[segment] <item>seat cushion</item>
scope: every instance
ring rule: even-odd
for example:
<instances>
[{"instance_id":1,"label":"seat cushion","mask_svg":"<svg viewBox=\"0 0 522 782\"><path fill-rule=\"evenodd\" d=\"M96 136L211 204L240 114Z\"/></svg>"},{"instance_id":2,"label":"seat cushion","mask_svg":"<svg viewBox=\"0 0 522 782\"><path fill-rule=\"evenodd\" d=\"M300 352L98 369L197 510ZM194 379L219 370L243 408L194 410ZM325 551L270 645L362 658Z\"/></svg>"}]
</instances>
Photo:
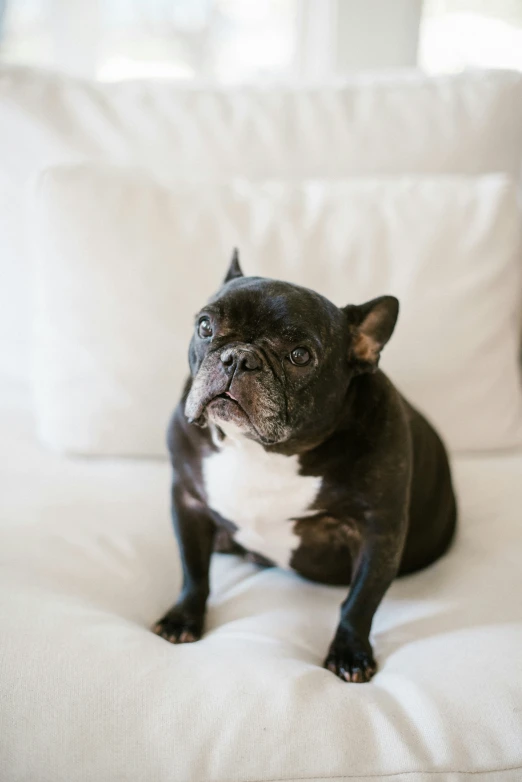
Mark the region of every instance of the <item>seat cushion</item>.
<instances>
[{"instance_id":1,"label":"seat cushion","mask_svg":"<svg viewBox=\"0 0 522 782\"><path fill-rule=\"evenodd\" d=\"M386 782L454 782L472 777L479 782L522 779L522 584L520 519L522 455L459 459L454 464L461 511L460 531L451 552L429 570L394 582L376 615L372 635L380 670L370 684L345 684L321 667L345 591L310 583L276 569L261 570L232 556L216 555L212 572L212 593L203 641L174 647L147 629L174 600L180 584L180 568L167 510L168 465L151 461L68 459L40 451L30 438L31 421L17 394L13 401L0 412L2 471L0 475L1 526L0 532L0 761L2 782L99 782L105 780L176 782L287 782L382 779Z\"/></svg>"}]
</instances>

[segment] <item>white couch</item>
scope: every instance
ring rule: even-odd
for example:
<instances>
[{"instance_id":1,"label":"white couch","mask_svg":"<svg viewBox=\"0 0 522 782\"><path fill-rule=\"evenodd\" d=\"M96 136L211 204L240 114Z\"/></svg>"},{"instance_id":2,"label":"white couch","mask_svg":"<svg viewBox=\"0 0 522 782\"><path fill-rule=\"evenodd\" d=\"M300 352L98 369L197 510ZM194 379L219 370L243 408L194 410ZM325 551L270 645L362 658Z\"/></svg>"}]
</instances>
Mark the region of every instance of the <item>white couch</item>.
<instances>
[{"instance_id":1,"label":"white couch","mask_svg":"<svg viewBox=\"0 0 522 782\"><path fill-rule=\"evenodd\" d=\"M522 780L522 448L452 454L460 511L460 530L452 551L431 569L394 583L376 616L372 634L380 671L369 685L345 685L321 667L344 591L315 585L278 570L261 570L234 557L216 556L212 574L213 588L204 640L196 644L172 647L147 629L174 600L181 576L168 513L169 465L162 459L120 458L90 442L76 458L43 448L36 438L29 355L32 278L24 240L34 229L25 207L29 184L40 170L62 163L109 162L138 166L168 187L178 179L197 180L204 186L241 174L251 180L411 175L519 173L522 156L522 77L512 74L481 74L431 80L418 75L367 79L323 90L237 90L180 89L163 83L97 86L18 69L0 70L0 179L3 199L0 240L3 286L3 380L0 390L0 505L0 781L5 782L153 782L288 782L377 779L406 782Z\"/></svg>"}]
</instances>

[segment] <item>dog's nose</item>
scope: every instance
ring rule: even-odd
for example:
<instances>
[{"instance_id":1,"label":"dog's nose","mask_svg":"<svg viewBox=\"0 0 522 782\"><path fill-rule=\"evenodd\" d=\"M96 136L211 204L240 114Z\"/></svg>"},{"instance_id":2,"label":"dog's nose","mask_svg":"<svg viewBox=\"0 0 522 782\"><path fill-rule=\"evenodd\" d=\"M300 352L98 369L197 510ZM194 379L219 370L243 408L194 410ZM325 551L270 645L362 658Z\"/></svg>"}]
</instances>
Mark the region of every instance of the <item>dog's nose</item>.
<instances>
[{"instance_id":1,"label":"dog's nose","mask_svg":"<svg viewBox=\"0 0 522 782\"><path fill-rule=\"evenodd\" d=\"M246 371L253 371L259 369L261 366L261 362L259 358L255 352L249 350L245 350L240 352L239 361L239 369Z\"/></svg>"},{"instance_id":2,"label":"dog's nose","mask_svg":"<svg viewBox=\"0 0 522 782\"><path fill-rule=\"evenodd\" d=\"M224 350L221 354L220 359L225 368L227 374L231 375L238 371L254 371L260 369L262 365L261 359L254 350L247 348L235 347Z\"/></svg>"}]
</instances>

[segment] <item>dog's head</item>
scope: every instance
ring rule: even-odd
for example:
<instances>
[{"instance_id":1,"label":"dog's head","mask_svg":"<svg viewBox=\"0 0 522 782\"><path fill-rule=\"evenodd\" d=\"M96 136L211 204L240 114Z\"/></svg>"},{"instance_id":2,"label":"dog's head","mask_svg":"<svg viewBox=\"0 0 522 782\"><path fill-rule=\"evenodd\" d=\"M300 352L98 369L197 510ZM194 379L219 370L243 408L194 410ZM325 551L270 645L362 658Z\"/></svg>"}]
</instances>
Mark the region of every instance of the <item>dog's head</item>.
<instances>
[{"instance_id":1,"label":"dog's head","mask_svg":"<svg viewBox=\"0 0 522 782\"><path fill-rule=\"evenodd\" d=\"M398 300L391 296L384 296L359 306L351 305L341 309L319 294L297 285L258 277L245 277L240 269L237 252L235 252L222 287L197 316L189 353L192 381L184 411L190 422L204 426L209 421L224 429L233 424L246 436L266 446L274 446L290 442L298 449L319 441L331 431L341 412L351 379L360 373L376 371L381 350L392 334L398 314Z\"/></svg>"}]
</instances>

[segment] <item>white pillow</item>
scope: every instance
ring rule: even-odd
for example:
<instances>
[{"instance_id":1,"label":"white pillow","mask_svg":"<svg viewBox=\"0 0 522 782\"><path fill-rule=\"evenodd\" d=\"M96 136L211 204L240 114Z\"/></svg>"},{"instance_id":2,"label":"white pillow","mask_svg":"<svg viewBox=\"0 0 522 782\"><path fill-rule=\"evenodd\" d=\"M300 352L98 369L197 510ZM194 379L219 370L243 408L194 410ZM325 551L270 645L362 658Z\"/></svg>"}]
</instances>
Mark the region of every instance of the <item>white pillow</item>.
<instances>
[{"instance_id":1,"label":"white pillow","mask_svg":"<svg viewBox=\"0 0 522 782\"><path fill-rule=\"evenodd\" d=\"M515 186L503 175L474 178L431 178L259 184L236 182L226 186L180 186L171 192L140 174L108 168L78 166L47 170L37 191L36 241L38 310L35 333L35 388L40 434L49 445L72 452L107 454L163 454L165 425L187 374L187 349L195 313L218 286L226 270L232 246L239 245L244 271L291 280L321 291L339 305L358 303L387 292L401 301L399 324L383 355L383 366L401 390L436 423L452 450L506 448L522 443L522 401L517 362L522 268L520 222Z\"/></svg>"},{"instance_id":2,"label":"white pillow","mask_svg":"<svg viewBox=\"0 0 522 782\"><path fill-rule=\"evenodd\" d=\"M223 88L154 81L127 82L116 84L91 83L33 69L0 66L0 371L18 378L27 378L29 304L27 288L26 238L29 232L25 217L27 182L42 169L52 165L90 161L139 166L165 182L182 179L225 180L236 175L253 180L271 179L338 178L346 176L415 173L476 173L498 171L519 174L522 158L522 74L506 72L476 72L430 78L419 72L365 75L334 86Z\"/></svg>"}]
</instances>

